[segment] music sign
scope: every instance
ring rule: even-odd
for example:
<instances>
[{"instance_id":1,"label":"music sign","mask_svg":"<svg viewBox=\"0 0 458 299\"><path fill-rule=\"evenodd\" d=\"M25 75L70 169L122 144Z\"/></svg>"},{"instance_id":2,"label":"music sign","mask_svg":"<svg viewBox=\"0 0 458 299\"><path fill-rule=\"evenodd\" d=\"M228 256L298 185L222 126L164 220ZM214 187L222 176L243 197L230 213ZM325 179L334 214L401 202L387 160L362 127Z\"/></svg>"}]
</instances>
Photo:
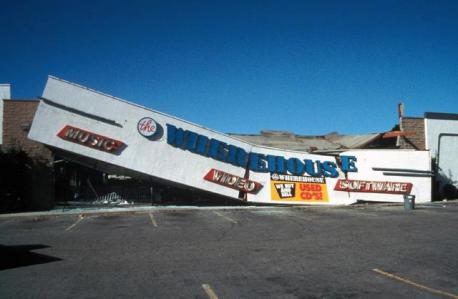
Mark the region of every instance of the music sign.
<instances>
[{"instance_id":1,"label":"music sign","mask_svg":"<svg viewBox=\"0 0 458 299\"><path fill-rule=\"evenodd\" d=\"M67 125L56 135L65 140L102 151L109 152L107 153L117 154L127 146L123 142L98 134L92 132L68 125Z\"/></svg>"}]
</instances>

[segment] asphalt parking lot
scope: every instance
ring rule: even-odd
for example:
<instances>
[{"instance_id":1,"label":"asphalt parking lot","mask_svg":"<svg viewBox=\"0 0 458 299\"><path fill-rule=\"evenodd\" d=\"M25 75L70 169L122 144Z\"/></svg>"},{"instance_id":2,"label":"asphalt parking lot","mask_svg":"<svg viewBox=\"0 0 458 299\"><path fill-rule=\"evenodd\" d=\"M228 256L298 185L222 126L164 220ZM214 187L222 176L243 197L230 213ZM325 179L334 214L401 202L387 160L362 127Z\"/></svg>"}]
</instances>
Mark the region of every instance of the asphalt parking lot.
<instances>
[{"instance_id":1,"label":"asphalt parking lot","mask_svg":"<svg viewBox=\"0 0 458 299\"><path fill-rule=\"evenodd\" d=\"M316 208L284 207L275 208L150 210L150 212L105 214L16 217L0 217L0 298L7 298L438 298L458 298L458 204L419 207L413 211L404 211L401 206L379 206L334 208L324 207Z\"/></svg>"}]
</instances>

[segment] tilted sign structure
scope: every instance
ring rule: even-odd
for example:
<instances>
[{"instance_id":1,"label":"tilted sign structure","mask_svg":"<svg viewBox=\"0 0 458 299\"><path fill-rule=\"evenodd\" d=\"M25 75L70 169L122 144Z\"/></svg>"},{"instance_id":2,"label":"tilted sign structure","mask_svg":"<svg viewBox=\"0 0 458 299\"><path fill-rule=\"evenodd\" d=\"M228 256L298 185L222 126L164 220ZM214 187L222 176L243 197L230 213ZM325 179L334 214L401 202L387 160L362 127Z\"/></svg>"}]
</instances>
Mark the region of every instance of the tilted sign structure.
<instances>
[{"instance_id":1,"label":"tilted sign structure","mask_svg":"<svg viewBox=\"0 0 458 299\"><path fill-rule=\"evenodd\" d=\"M115 168L130 170L170 184L176 184L256 203L302 204L350 204L359 200L370 201L401 202L406 194L415 195L417 203L431 201L431 165L429 152L408 150L354 150L343 152L338 155L320 155L258 146L174 117L53 77L49 77L29 134L29 138L78 157L87 158Z\"/></svg>"}]
</instances>

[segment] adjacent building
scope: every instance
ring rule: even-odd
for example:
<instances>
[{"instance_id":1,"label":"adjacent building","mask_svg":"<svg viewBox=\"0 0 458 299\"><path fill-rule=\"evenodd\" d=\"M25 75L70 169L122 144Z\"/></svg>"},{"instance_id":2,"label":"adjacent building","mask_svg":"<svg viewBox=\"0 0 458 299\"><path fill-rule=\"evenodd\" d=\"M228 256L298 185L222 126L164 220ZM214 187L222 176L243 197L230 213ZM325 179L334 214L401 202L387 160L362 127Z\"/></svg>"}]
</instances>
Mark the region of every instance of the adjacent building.
<instances>
[{"instance_id":1,"label":"adjacent building","mask_svg":"<svg viewBox=\"0 0 458 299\"><path fill-rule=\"evenodd\" d=\"M3 85L4 91L1 102L2 111L1 118L2 131L1 138L2 140L1 149L3 153L1 160L0 196L2 197L0 204L0 211L19 210L39 210L52 208L54 205L54 192L55 188L54 181L53 152L49 147L28 138L28 134L31 127L34 116L39 104L39 100L14 100L10 99L10 85Z\"/></svg>"}]
</instances>

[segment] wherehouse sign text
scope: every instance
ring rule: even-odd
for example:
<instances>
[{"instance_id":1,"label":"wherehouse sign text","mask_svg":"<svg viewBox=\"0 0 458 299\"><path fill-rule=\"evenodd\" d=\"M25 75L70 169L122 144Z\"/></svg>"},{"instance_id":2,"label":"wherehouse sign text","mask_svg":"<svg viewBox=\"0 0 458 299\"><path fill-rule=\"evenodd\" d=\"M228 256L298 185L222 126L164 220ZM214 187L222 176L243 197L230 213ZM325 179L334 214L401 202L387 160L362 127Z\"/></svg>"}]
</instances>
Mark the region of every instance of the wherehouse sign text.
<instances>
[{"instance_id":1,"label":"wherehouse sign text","mask_svg":"<svg viewBox=\"0 0 458 299\"><path fill-rule=\"evenodd\" d=\"M303 175L305 174L316 177L330 177L334 178L339 176L336 163L331 161L326 161L292 158L287 159L283 156L267 155L253 152L247 153L244 149L213 138L211 139L206 136L188 130L184 130L167 123L167 143L175 147L185 150L223 162L249 169L255 172L266 172L282 174ZM358 171L356 164L357 158L353 156L340 156L341 160L341 170L345 173Z\"/></svg>"}]
</instances>

